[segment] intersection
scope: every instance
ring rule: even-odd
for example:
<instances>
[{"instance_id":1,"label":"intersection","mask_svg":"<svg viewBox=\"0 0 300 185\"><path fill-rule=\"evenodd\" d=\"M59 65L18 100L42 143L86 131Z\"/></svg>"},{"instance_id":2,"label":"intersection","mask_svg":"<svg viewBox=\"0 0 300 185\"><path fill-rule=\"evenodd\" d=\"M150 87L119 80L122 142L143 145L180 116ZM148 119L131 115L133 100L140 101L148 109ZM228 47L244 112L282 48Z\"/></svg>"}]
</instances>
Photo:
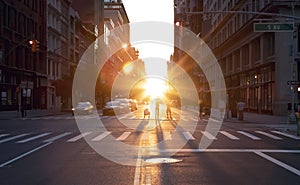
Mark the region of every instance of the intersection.
<instances>
[{"instance_id":1,"label":"intersection","mask_svg":"<svg viewBox=\"0 0 300 185\"><path fill-rule=\"evenodd\" d=\"M206 117L202 120L198 120L194 117L180 117L179 110L173 109L173 120L163 118L159 120L143 119L142 108L141 106L137 111L117 116L86 115L79 116L76 118L86 121L92 120L99 116L105 128L100 131L92 131L80 132L76 124L75 118L69 114L26 118L18 118L2 121L0 132L0 145L1 149L0 166L0 175L3 180L4 184L36 184L45 183L50 173L52 177L50 184L65 184L80 183L85 184L86 179L85 174L90 176L88 184L195 184L195 182L203 182L203 184L218 184L222 181L233 184L252 184L257 181L261 184L298 184L300 177L300 164L298 158L300 154L300 138L284 130L282 125L267 124L241 123L225 121L216 136L205 129L210 118ZM107 142L110 136L118 142L131 146L139 147L139 151L128 151L119 149L115 152L121 152L126 156L133 157L136 162L134 166L121 165L111 161L94 150L89 144ZM184 119L184 123L198 122L194 132L176 128L180 119ZM212 142L208 148L198 148L201 140L208 140ZM185 142L183 148L176 148L176 143ZM112 151L111 155L117 157L121 155ZM108 177L115 173L113 180ZM186 166L192 170L185 171ZM74 174L81 174L74 178ZM94 172L101 175L92 175ZM25 169L30 166L30 171Z\"/></svg>"}]
</instances>

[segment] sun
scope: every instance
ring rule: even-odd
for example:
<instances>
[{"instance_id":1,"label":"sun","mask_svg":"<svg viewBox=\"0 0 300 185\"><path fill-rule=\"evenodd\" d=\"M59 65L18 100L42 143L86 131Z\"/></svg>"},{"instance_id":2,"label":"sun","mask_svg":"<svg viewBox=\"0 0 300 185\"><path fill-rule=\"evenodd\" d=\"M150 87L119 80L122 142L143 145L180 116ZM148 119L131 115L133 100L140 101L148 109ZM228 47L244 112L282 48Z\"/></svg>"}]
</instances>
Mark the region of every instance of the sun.
<instances>
[{"instance_id":1,"label":"sun","mask_svg":"<svg viewBox=\"0 0 300 185\"><path fill-rule=\"evenodd\" d=\"M146 81L147 82L143 85L145 90L145 94L151 96L151 98L163 98L164 95L167 90L167 82L164 80L157 78L147 78Z\"/></svg>"}]
</instances>

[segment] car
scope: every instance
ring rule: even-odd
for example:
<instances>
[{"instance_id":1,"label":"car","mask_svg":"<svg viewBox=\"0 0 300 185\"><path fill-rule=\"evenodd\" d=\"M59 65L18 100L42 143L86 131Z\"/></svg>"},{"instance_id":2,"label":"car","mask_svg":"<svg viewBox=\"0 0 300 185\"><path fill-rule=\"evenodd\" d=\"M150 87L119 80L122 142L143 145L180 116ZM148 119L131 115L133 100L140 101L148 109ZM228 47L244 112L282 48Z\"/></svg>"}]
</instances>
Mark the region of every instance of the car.
<instances>
[{"instance_id":1,"label":"car","mask_svg":"<svg viewBox=\"0 0 300 185\"><path fill-rule=\"evenodd\" d=\"M120 113L124 113L125 112L125 108L124 105L122 105L120 101L116 100L111 101L107 102L106 103L102 110L102 114L105 116L110 115L115 115Z\"/></svg>"},{"instance_id":2,"label":"car","mask_svg":"<svg viewBox=\"0 0 300 185\"><path fill-rule=\"evenodd\" d=\"M94 107L90 102L86 101L87 102L79 102L76 107L72 109L72 112L74 116L74 112L77 114L91 114L93 112L94 108Z\"/></svg>"},{"instance_id":3,"label":"car","mask_svg":"<svg viewBox=\"0 0 300 185\"><path fill-rule=\"evenodd\" d=\"M116 99L116 101L119 101L122 107L126 110L127 110L127 112L133 111L137 110L137 101L133 99L121 98L120 99Z\"/></svg>"}]
</instances>

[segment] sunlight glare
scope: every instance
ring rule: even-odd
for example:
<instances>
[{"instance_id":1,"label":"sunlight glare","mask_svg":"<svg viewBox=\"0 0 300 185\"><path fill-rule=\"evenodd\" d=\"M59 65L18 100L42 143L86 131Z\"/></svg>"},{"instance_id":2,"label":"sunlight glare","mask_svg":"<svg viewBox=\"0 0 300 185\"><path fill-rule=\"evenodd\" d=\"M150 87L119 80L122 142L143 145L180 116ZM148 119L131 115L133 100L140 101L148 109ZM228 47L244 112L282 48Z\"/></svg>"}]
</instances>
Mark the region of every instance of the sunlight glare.
<instances>
[{"instance_id":1,"label":"sunlight glare","mask_svg":"<svg viewBox=\"0 0 300 185\"><path fill-rule=\"evenodd\" d=\"M158 97L162 98L167 89L166 81L160 79L154 78L148 78L145 84L144 83L144 87L146 91L146 95L150 95L152 99L153 98L158 98Z\"/></svg>"}]
</instances>

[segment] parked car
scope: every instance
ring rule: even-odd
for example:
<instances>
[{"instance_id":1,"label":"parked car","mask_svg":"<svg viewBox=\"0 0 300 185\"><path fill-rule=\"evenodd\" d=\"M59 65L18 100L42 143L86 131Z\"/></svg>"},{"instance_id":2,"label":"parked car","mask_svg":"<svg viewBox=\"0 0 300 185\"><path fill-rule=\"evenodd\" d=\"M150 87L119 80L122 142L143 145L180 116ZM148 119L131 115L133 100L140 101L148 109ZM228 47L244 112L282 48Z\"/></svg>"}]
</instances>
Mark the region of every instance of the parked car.
<instances>
[{"instance_id":1,"label":"parked car","mask_svg":"<svg viewBox=\"0 0 300 185\"><path fill-rule=\"evenodd\" d=\"M128 112L131 111L137 110L137 101L133 99L121 98L123 99L116 99L116 101L119 101L121 105L125 110L126 108Z\"/></svg>"},{"instance_id":2,"label":"parked car","mask_svg":"<svg viewBox=\"0 0 300 185\"><path fill-rule=\"evenodd\" d=\"M86 101L87 102L79 102L76 107L72 109L73 116L75 111L76 113L77 114L91 114L93 112L94 108L94 107L90 102Z\"/></svg>"},{"instance_id":3,"label":"parked car","mask_svg":"<svg viewBox=\"0 0 300 185\"><path fill-rule=\"evenodd\" d=\"M102 110L102 113L104 116L109 115L115 115L120 113L124 113L126 108L122 105L120 101L116 100L112 101L107 102Z\"/></svg>"}]
</instances>

